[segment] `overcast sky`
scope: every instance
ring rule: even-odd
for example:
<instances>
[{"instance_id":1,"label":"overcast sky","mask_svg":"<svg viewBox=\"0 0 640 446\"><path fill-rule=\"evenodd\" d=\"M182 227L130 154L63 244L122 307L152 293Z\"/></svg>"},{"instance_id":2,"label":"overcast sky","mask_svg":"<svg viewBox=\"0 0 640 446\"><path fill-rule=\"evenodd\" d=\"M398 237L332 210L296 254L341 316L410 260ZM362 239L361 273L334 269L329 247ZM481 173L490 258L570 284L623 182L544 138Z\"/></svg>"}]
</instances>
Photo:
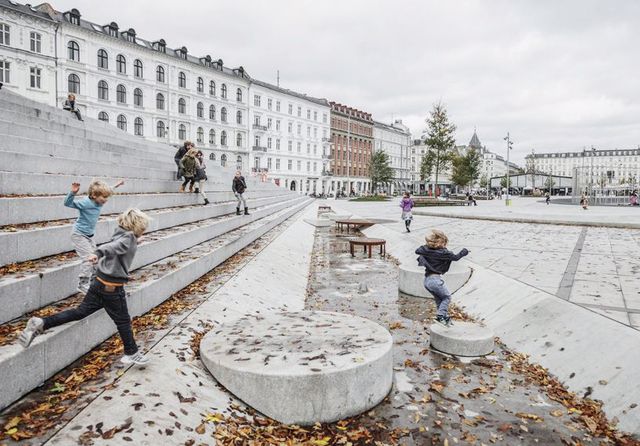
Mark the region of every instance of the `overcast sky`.
<instances>
[{"instance_id":1,"label":"overcast sky","mask_svg":"<svg viewBox=\"0 0 640 446\"><path fill-rule=\"evenodd\" d=\"M489 149L505 155L504 135L509 131L515 143L511 158L520 163L527 152L580 151L583 147L612 148L636 148L640 143L639 69L640 1L489 0L481 1L371 0L237 0L195 1L111 0L107 3L84 0L52 0L52 6L61 11L77 7L85 19L102 24L115 20L121 28L134 27L140 37L151 40L164 38L171 48L186 46L191 54L224 59L225 66L244 66L251 76L275 84L278 69L282 87L353 106L372 113L376 121L391 122L392 118L401 118L417 138L422 132L425 118L434 103L441 100L447 107L451 119L457 126L456 138L461 145L468 142L476 126L480 139Z\"/></svg>"}]
</instances>

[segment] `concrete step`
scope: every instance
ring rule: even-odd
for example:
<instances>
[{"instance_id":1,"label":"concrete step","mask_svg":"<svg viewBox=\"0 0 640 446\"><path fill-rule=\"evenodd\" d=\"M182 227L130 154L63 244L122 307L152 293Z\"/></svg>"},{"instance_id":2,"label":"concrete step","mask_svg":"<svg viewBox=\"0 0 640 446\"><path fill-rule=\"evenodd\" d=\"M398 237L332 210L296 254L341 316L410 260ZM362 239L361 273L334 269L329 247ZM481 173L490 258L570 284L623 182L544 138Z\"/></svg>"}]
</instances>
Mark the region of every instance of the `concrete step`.
<instances>
[{"instance_id":1,"label":"concrete step","mask_svg":"<svg viewBox=\"0 0 640 446\"><path fill-rule=\"evenodd\" d=\"M258 220L280 210L294 207L307 198L298 196L283 200L272 198L254 200L251 204L255 206L249 216L237 216L232 213L235 205L223 204L215 206L216 215L204 220L185 223L148 234L142 240L131 268L133 270L155 262L166 257ZM75 256L71 258L49 258L34 262L26 271L21 270L0 277L0 307L4 309L0 315L0 324L4 323L72 295L76 292L77 279L80 265L79 259Z\"/></svg>"},{"instance_id":2,"label":"concrete step","mask_svg":"<svg viewBox=\"0 0 640 446\"><path fill-rule=\"evenodd\" d=\"M14 232L0 232L0 266L32 260L74 250L70 238L73 222L64 220L59 224L49 224L43 227L20 229ZM235 211L236 202L226 202L228 203L205 206L200 205L161 209L147 212L151 219L147 233L171 227L222 215ZM111 235L117 226L116 215L101 217L96 226L94 241L98 244L108 241ZM270 203L289 200L288 196L274 196L251 201L250 205Z\"/></svg>"},{"instance_id":3,"label":"concrete step","mask_svg":"<svg viewBox=\"0 0 640 446\"><path fill-rule=\"evenodd\" d=\"M128 288L128 305L130 314L134 317L145 313L161 303L173 294L208 272L228 258L309 204L312 200L304 200L298 204L247 225L138 270L133 275L135 280ZM115 326L103 309L82 320L57 327L38 337L27 350L15 343L0 348L0 376L5 377L0 382L0 409L4 408L20 397L41 384L60 370L70 364L115 333Z\"/></svg>"},{"instance_id":4,"label":"concrete step","mask_svg":"<svg viewBox=\"0 0 640 446\"><path fill-rule=\"evenodd\" d=\"M0 198L0 229L5 226L76 218L78 214L77 210L63 206L65 195L54 195L56 196L8 198ZM192 193L155 193L133 194L120 193L112 196L104 206L102 214L107 215L122 212L131 207L136 207L143 210L157 209L202 204L202 199L199 195ZM228 184L212 183L208 188L207 197L211 203L234 201L234 195ZM244 196L249 199L263 198L273 196L293 196L294 194L283 188L249 189ZM127 183L117 191L127 190ZM86 189L87 184L83 184L81 188Z\"/></svg>"}]
</instances>

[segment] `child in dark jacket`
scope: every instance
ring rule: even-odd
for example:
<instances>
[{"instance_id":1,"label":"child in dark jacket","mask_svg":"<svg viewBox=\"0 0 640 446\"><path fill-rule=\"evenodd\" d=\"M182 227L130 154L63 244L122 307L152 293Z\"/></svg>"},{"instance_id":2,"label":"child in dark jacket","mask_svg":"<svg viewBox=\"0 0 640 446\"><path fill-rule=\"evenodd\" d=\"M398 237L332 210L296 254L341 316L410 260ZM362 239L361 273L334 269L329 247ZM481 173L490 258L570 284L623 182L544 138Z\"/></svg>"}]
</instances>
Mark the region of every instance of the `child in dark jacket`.
<instances>
[{"instance_id":1,"label":"child in dark jacket","mask_svg":"<svg viewBox=\"0 0 640 446\"><path fill-rule=\"evenodd\" d=\"M129 269L136 253L138 241L147 228L149 221L147 215L137 209L129 209L117 217L118 226L111 241L98 247L91 259L92 263L97 263L96 275L82 303L77 307L43 318L34 317L30 318L25 329L18 338L23 347L27 348L35 337L46 329L58 326L69 322L82 319L103 308L115 323L124 346L124 355L120 361L125 364L146 364L149 360L138 350L133 333L131 319L128 310L124 286L129 279Z\"/></svg>"},{"instance_id":2,"label":"child in dark jacket","mask_svg":"<svg viewBox=\"0 0 640 446\"><path fill-rule=\"evenodd\" d=\"M442 277L449 269L452 261L457 261L468 254L469 252L466 248L462 249L457 255L447 249L448 238L441 230L432 230L431 234L426 237L426 245L420 247L414 252L419 255L418 260L419 265L425 267L425 273L424 286L435 298L437 309L436 321L446 326L451 325L451 320L448 313L448 307L451 299L451 295Z\"/></svg>"}]
</instances>

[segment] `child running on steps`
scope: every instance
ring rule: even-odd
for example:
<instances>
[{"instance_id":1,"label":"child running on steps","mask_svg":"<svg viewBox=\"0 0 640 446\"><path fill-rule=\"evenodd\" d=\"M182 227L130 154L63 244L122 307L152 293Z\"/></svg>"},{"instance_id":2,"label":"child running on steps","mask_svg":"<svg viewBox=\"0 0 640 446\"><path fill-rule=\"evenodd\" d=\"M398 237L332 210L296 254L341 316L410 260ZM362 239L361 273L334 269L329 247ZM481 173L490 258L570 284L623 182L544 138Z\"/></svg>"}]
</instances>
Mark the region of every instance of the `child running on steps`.
<instances>
[{"instance_id":1,"label":"child running on steps","mask_svg":"<svg viewBox=\"0 0 640 446\"><path fill-rule=\"evenodd\" d=\"M80 189L80 183L72 183L71 190L65 198L64 206L79 210L79 216L74 224L71 239L77 254L82 260L79 277L78 291L86 295L89 288L91 278L95 269L94 265L89 261L89 257L93 255L96 249L96 245L93 238L95 233L95 228L103 206L108 200L113 193L113 189L117 188L124 184L124 181L120 181L112 187L108 186L105 182L99 180L95 180L90 183L88 190L88 196L77 200L75 198Z\"/></svg>"},{"instance_id":2,"label":"child running on steps","mask_svg":"<svg viewBox=\"0 0 640 446\"><path fill-rule=\"evenodd\" d=\"M448 326L452 324L448 312L448 307L451 299L451 295L442 277L449 269L452 261L457 261L468 254L469 252L466 248L462 249L457 255L447 249L448 239L444 232L434 229L426 238L426 245L420 247L414 252L419 255L417 260L419 265L425 267L424 287L434 296L437 308L436 322Z\"/></svg>"},{"instance_id":3,"label":"child running on steps","mask_svg":"<svg viewBox=\"0 0 640 446\"><path fill-rule=\"evenodd\" d=\"M33 317L28 320L25 330L19 335L19 341L24 348L28 347L36 336L46 330L73 321L82 319L103 308L115 323L124 346L124 355L121 359L122 364L144 364L148 363L148 358L139 352L133 333L131 319L128 310L124 286L129 279L129 269L136 253L138 241L147 228L149 221L149 217L138 209L129 209L117 217L118 228L114 231L112 240L98 247L94 255L90 256L90 261L97 264L97 270L96 275L82 303L77 307L43 318Z\"/></svg>"}]
</instances>

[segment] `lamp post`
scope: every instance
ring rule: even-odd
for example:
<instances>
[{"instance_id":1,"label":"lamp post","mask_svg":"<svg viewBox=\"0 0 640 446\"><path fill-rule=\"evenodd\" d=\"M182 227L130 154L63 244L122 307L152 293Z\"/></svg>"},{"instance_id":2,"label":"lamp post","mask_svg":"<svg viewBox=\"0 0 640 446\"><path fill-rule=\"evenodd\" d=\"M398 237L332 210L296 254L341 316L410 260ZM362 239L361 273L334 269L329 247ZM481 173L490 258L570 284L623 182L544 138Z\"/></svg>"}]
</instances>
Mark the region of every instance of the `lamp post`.
<instances>
[{"instance_id":1,"label":"lamp post","mask_svg":"<svg viewBox=\"0 0 640 446\"><path fill-rule=\"evenodd\" d=\"M513 141L510 138L509 131L506 136L507 137L503 138L507 143L507 150L506 173L506 181L507 191L505 205L508 206L512 203L511 202L509 198L510 185L509 172L509 159L510 151L512 148Z\"/></svg>"},{"instance_id":2,"label":"lamp post","mask_svg":"<svg viewBox=\"0 0 640 446\"><path fill-rule=\"evenodd\" d=\"M591 149L591 161L590 182L590 188L589 195L594 197L593 198L595 202L595 197L593 185L594 164L594 158L596 149L592 146Z\"/></svg>"}]
</instances>

